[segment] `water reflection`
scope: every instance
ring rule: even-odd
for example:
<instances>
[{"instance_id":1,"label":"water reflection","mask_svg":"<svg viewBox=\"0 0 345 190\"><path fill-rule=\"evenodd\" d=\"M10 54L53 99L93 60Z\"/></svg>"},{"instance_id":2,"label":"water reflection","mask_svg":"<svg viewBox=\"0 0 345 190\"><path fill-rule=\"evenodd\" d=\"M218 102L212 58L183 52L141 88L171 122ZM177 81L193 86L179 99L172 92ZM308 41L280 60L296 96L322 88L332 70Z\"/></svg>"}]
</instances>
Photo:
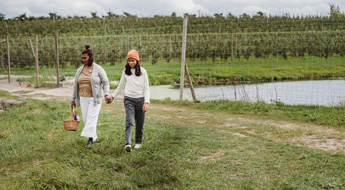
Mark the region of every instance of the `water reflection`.
<instances>
[{"instance_id":1,"label":"water reflection","mask_svg":"<svg viewBox=\"0 0 345 190\"><path fill-rule=\"evenodd\" d=\"M336 106L345 103L345 80L320 80L318 81L303 81L281 82L257 84L240 85L232 86L214 86L195 88L195 92L198 100L202 101L219 100L230 100L232 101L241 100L253 102L259 101L263 101L267 103L271 103L275 101L279 101L291 105L296 105L300 104L313 105ZM180 89L172 89L171 86L151 86L151 99L159 99L170 98L173 100L179 100L180 96ZM184 91L184 99L192 100L190 91L187 87Z\"/></svg>"}]
</instances>

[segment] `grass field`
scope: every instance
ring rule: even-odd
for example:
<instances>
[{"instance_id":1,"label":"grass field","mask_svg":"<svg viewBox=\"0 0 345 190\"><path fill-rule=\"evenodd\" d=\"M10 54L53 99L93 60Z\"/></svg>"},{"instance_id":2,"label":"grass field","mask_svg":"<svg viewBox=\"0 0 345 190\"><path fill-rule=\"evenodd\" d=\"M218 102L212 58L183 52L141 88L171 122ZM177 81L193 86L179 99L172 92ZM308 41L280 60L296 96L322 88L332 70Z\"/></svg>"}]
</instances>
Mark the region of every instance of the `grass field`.
<instances>
[{"instance_id":1,"label":"grass field","mask_svg":"<svg viewBox=\"0 0 345 190\"><path fill-rule=\"evenodd\" d=\"M333 56L327 59L308 56L302 58L296 58L290 57L287 59L272 57L263 59L251 58L248 60L242 58L235 60L233 64L229 58L226 62L218 60L215 63L210 60L206 61L194 60L186 60L194 85L207 85L230 84L234 81L245 81L255 83L276 81L289 80L302 80L325 79L336 77L344 77L345 69L345 62L343 57ZM163 59L156 64L152 65L150 60L139 63L148 71L150 84L157 85L179 83L181 64L179 60L174 60L170 63L166 63ZM120 79L125 64L123 60L123 63L114 65L104 64L101 66L105 69L110 80L114 81ZM11 73L15 75L32 75L34 81L35 71L35 67L30 68L12 68ZM48 80L50 76L56 76L56 69L42 67L38 73L46 78L41 81ZM74 76L77 69L73 66L69 66L64 69L60 69L60 73L66 76ZM1 73L7 75L7 71ZM31 79L22 79L26 81ZM97 64L97 57L95 61Z\"/></svg>"},{"instance_id":2,"label":"grass field","mask_svg":"<svg viewBox=\"0 0 345 190\"><path fill-rule=\"evenodd\" d=\"M111 105L103 104L98 123L98 140L89 151L83 148L87 140L79 136L83 125L81 121L77 132L64 131L62 121L69 117L69 100L51 100L45 101L30 99L22 99L24 105L0 112L1 121L0 126L0 189L171 189L345 189L345 148L340 145L338 150L321 149L310 145L302 139L313 136L321 142L334 139L340 142L345 138L344 109L323 107L252 104L243 104L227 102L199 103L164 101L152 101L146 117L143 144L142 148L127 154L124 150L124 131L125 115L122 101L118 100ZM8 99L19 99L1 90L0 97ZM297 116L316 114L316 121ZM81 116L78 108L77 113ZM287 125L292 127L281 127Z\"/></svg>"}]
</instances>

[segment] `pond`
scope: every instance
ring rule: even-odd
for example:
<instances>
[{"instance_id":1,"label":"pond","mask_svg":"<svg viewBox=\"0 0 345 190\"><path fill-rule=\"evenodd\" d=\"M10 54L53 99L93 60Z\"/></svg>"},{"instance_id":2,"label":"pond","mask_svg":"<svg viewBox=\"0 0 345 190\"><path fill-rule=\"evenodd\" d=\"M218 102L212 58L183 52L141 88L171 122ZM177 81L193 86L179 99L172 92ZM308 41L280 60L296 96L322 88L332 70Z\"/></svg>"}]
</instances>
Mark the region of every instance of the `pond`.
<instances>
[{"instance_id":1,"label":"pond","mask_svg":"<svg viewBox=\"0 0 345 190\"><path fill-rule=\"evenodd\" d=\"M291 105L298 105L302 104L307 105L314 105L333 106L344 105L345 101L345 80L315 80L311 81L298 81L280 82L256 84L252 84L220 86L211 86L194 88L196 96L199 101L222 100L229 100L233 101L240 100L254 102L259 101L263 101L267 103L272 103L277 101ZM168 85L162 86L150 86L152 100L153 99L162 99L169 98L173 100L179 100L180 96L180 90L175 88L175 89ZM184 99L188 100L192 100L191 94L189 88L184 88Z\"/></svg>"}]
</instances>

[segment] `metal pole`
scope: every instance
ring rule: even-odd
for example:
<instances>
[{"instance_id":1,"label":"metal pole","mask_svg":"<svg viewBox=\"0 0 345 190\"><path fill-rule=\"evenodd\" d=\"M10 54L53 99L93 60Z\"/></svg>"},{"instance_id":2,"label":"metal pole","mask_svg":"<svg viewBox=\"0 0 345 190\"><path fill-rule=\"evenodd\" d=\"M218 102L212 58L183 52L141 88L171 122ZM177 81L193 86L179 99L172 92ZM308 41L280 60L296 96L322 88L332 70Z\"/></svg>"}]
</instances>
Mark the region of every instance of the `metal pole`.
<instances>
[{"instance_id":1,"label":"metal pole","mask_svg":"<svg viewBox=\"0 0 345 190\"><path fill-rule=\"evenodd\" d=\"M58 43L58 34L56 31L55 36L55 40L56 56L56 63L57 79L57 87L59 87L59 80L60 82L59 77L59 58Z\"/></svg>"},{"instance_id":2,"label":"metal pole","mask_svg":"<svg viewBox=\"0 0 345 190\"><path fill-rule=\"evenodd\" d=\"M183 35L182 46L181 63L181 67L180 84L180 99L182 102L183 98L183 90L184 86L185 64L186 45L187 27L188 15L186 15L184 16L183 27Z\"/></svg>"}]
</instances>

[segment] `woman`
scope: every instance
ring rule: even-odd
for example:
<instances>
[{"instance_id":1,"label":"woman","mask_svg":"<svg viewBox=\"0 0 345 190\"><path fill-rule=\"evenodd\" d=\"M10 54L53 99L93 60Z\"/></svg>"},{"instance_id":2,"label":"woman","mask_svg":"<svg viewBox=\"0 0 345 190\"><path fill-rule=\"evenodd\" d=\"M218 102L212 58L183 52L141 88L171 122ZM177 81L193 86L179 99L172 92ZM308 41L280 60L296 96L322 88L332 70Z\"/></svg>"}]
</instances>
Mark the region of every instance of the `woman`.
<instances>
[{"instance_id":1,"label":"woman","mask_svg":"<svg viewBox=\"0 0 345 190\"><path fill-rule=\"evenodd\" d=\"M98 140L97 139L96 127L99 113L101 108L102 100L102 94L101 90L103 86L105 97L105 101L109 102L111 99L109 92L110 87L106 73L102 67L92 61L94 61L93 53L89 45L85 45L85 50L82 51L82 61L81 61L84 65L79 68L76 73L75 77L75 81L73 89L73 93L71 99L71 107L80 106L84 123L84 128L81 134L82 137L89 138L85 148L90 148L94 141ZM77 103L74 101L77 100Z\"/></svg>"},{"instance_id":2,"label":"woman","mask_svg":"<svg viewBox=\"0 0 345 190\"><path fill-rule=\"evenodd\" d=\"M131 139L134 119L136 124L135 137L135 144L134 148L140 148L142 144L143 130L145 115L149 108L150 99L149 86L148 76L146 70L140 66L139 61L139 56L137 50L132 50L128 52L127 59L127 63L121 77L120 82L118 86L112 95L110 102L111 103L117 96L124 87L125 87L124 105L126 113L126 123L125 138L126 142L125 149L126 151L130 152L132 148L131 143Z\"/></svg>"}]
</instances>

